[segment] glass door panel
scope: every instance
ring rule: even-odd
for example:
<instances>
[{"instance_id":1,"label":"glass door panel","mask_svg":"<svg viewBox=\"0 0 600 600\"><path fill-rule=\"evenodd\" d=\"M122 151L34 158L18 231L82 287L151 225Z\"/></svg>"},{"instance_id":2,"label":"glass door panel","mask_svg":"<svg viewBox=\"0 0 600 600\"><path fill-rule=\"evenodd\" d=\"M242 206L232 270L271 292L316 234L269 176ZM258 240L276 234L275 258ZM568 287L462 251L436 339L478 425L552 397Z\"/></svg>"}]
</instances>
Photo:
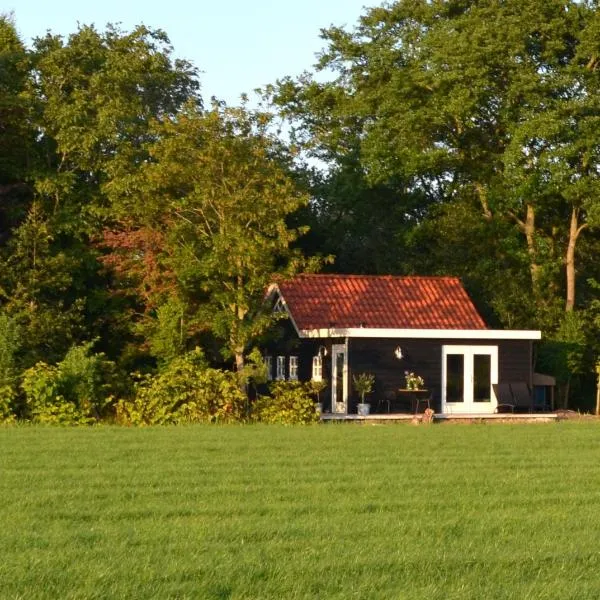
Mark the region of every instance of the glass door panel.
<instances>
[{"instance_id":1,"label":"glass door panel","mask_svg":"<svg viewBox=\"0 0 600 600\"><path fill-rule=\"evenodd\" d=\"M446 401L451 403L464 402L464 355L460 354L448 354L446 357Z\"/></svg>"},{"instance_id":2,"label":"glass door panel","mask_svg":"<svg viewBox=\"0 0 600 600\"><path fill-rule=\"evenodd\" d=\"M491 402L492 391L491 372L491 355L487 354L473 354L473 401L478 403L487 402Z\"/></svg>"},{"instance_id":3,"label":"glass door panel","mask_svg":"<svg viewBox=\"0 0 600 600\"><path fill-rule=\"evenodd\" d=\"M337 352L336 355L335 375L336 385L336 394L335 399L337 403L344 403L343 390L343 378L345 357L343 352Z\"/></svg>"},{"instance_id":4,"label":"glass door panel","mask_svg":"<svg viewBox=\"0 0 600 600\"><path fill-rule=\"evenodd\" d=\"M340 414L347 413L347 399L348 395L347 372L347 353L345 344L334 344L332 347L332 370L331 387L332 397L332 412Z\"/></svg>"}]
</instances>

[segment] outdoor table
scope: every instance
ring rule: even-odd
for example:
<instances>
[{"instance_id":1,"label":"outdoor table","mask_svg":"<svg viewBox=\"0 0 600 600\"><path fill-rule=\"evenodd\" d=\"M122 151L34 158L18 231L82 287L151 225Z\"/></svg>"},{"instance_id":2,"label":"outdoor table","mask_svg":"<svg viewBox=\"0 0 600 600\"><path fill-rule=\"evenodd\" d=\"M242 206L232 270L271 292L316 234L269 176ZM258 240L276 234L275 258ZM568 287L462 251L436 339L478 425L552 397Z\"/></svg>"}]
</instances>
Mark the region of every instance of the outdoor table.
<instances>
[{"instance_id":1,"label":"outdoor table","mask_svg":"<svg viewBox=\"0 0 600 600\"><path fill-rule=\"evenodd\" d=\"M425 389L406 389L402 388L398 390L398 394L400 397L404 396L410 400L413 414L414 412L416 415L422 402L428 408L430 408L430 395L429 390Z\"/></svg>"}]
</instances>

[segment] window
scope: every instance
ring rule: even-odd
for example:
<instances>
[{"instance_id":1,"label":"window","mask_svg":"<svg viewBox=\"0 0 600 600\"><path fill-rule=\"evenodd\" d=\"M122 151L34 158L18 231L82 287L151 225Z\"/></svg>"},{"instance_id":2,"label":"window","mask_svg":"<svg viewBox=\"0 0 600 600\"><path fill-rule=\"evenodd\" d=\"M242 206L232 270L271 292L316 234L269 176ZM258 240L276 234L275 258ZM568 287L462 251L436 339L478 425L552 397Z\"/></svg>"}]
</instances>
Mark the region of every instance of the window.
<instances>
[{"instance_id":1,"label":"window","mask_svg":"<svg viewBox=\"0 0 600 600\"><path fill-rule=\"evenodd\" d=\"M277 356L276 369L276 380L285 380L285 356Z\"/></svg>"},{"instance_id":2,"label":"window","mask_svg":"<svg viewBox=\"0 0 600 600\"><path fill-rule=\"evenodd\" d=\"M298 380L298 356L290 356L289 359L289 379L292 380Z\"/></svg>"},{"instance_id":3,"label":"window","mask_svg":"<svg viewBox=\"0 0 600 600\"><path fill-rule=\"evenodd\" d=\"M272 381L272 356L266 355L264 358L264 363L266 370L266 376L268 381Z\"/></svg>"},{"instance_id":4,"label":"window","mask_svg":"<svg viewBox=\"0 0 600 600\"><path fill-rule=\"evenodd\" d=\"M286 311L283 301L281 297L279 297L276 302L274 306L273 311L275 313L285 313Z\"/></svg>"},{"instance_id":5,"label":"window","mask_svg":"<svg viewBox=\"0 0 600 600\"><path fill-rule=\"evenodd\" d=\"M321 355L315 355L312 360L312 381L322 381L322 359Z\"/></svg>"}]
</instances>

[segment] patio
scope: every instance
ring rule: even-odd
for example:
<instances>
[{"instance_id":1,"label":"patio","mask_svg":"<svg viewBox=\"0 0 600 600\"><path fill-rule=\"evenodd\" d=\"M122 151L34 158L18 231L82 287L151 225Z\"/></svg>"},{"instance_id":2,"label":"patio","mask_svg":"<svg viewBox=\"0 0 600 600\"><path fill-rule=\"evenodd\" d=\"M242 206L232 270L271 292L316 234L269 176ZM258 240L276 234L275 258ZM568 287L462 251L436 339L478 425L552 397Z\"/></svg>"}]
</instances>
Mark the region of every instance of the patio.
<instances>
[{"instance_id":1,"label":"patio","mask_svg":"<svg viewBox=\"0 0 600 600\"><path fill-rule=\"evenodd\" d=\"M454 414L447 414L437 413L433 415L433 422L536 422L540 423L558 421L560 416L556 413L508 413ZM321 420L325 422L340 422L373 424L382 423L407 422L413 422L420 423L423 419L423 414L396 413L372 414L365 416L354 414L337 414L325 413L321 415Z\"/></svg>"}]
</instances>

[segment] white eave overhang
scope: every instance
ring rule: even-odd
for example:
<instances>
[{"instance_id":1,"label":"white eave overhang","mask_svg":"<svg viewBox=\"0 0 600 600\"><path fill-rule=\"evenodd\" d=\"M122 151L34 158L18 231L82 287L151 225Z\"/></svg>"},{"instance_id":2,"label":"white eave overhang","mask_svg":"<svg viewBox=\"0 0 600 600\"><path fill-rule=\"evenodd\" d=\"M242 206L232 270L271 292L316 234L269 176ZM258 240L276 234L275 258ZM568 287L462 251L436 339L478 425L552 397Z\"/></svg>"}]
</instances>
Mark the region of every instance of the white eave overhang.
<instances>
[{"instance_id":1,"label":"white eave overhang","mask_svg":"<svg viewBox=\"0 0 600 600\"><path fill-rule=\"evenodd\" d=\"M472 330L462 329L395 329L373 328L324 328L322 329L308 329L298 330L299 336L303 338L350 338L425 339L490 340L541 340L541 331L533 330L503 330L481 329Z\"/></svg>"}]
</instances>

